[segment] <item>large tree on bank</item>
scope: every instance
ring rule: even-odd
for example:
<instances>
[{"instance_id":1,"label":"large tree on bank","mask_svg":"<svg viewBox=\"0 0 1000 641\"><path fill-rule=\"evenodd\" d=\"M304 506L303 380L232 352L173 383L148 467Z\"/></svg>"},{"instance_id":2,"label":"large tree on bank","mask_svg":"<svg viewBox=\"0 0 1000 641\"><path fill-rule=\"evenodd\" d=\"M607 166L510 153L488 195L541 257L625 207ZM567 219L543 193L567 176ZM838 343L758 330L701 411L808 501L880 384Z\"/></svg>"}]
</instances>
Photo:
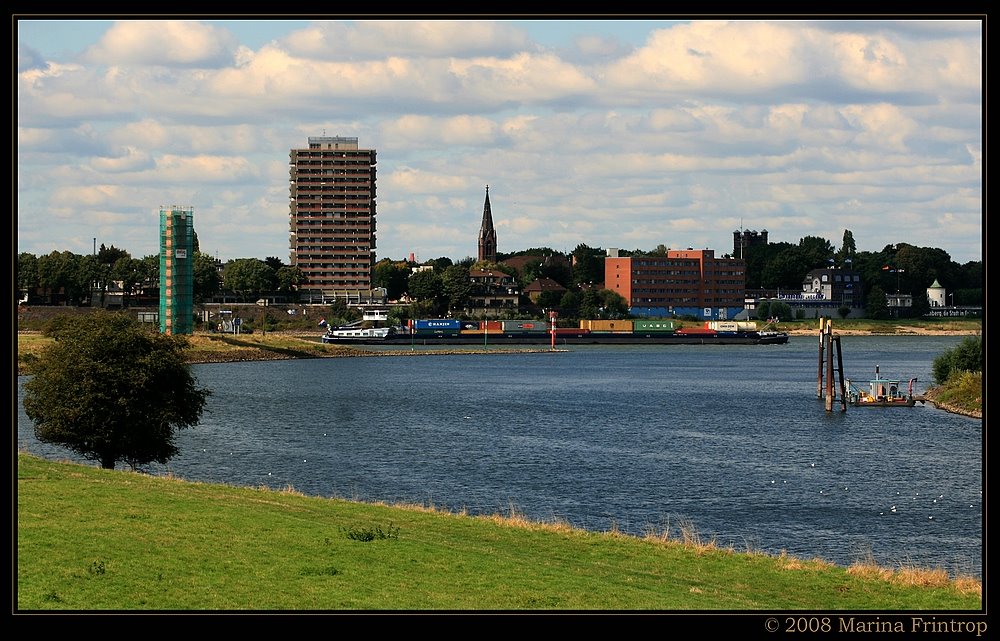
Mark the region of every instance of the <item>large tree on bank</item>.
<instances>
[{"instance_id":1,"label":"large tree on bank","mask_svg":"<svg viewBox=\"0 0 1000 641\"><path fill-rule=\"evenodd\" d=\"M47 332L56 340L39 358L33 368L33 376L25 385L24 409L35 425L35 434L40 441L63 446L90 460L98 461L102 468L111 469L120 461L133 468L153 462L165 463L178 452L174 439L176 429L195 425L199 422L209 391L198 388L183 353L187 338L157 334L125 314L99 311L77 316L51 326Z\"/></svg>"}]
</instances>

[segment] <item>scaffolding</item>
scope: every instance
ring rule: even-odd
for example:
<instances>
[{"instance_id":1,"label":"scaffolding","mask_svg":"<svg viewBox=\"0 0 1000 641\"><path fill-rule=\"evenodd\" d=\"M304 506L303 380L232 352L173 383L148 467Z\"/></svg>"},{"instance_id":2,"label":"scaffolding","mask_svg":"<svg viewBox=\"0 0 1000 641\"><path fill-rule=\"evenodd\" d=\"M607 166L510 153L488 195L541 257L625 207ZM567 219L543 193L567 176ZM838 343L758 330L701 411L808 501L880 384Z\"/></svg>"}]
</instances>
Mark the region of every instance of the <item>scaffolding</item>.
<instances>
[{"instance_id":1,"label":"scaffolding","mask_svg":"<svg viewBox=\"0 0 1000 641\"><path fill-rule=\"evenodd\" d=\"M193 330L193 236L193 208L173 206L169 208L160 207L160 301L159 324L161 333L173 335L191 335Z\"/></svg>"}]
</instances>

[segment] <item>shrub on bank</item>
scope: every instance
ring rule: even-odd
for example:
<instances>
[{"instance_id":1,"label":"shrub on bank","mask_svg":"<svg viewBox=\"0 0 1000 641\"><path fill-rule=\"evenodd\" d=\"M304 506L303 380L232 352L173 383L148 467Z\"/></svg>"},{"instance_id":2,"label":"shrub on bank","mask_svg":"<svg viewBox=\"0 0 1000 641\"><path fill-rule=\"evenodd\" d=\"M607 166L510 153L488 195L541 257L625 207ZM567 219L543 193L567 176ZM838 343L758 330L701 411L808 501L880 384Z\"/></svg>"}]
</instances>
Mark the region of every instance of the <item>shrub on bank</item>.
<instances>
[{"instance_id":1,"label":"shrub on bank","mask_svg":"<svg viewBox=\"0 0 1000 641\"><path fill-rule=\"evenodd\" d=\"M982 413L982 372L961 371L952 375L946 383L938 388L934 395L934 400L949 407L963 410L963 412L973 416L975 412Z\"/></svg>"},{"instance_id":2,"label":"shrub on bank","mask_svg":"<svg viewBox=\"0 0 1000 641\"><path fill-rule=\"evenodd\" d=\"M936 384L943 385L951 376L966 372L981 372L983 361L982 336L966 337L960 344L937 357L933 363L932 370Z\"/></svg>"}]
</instances>

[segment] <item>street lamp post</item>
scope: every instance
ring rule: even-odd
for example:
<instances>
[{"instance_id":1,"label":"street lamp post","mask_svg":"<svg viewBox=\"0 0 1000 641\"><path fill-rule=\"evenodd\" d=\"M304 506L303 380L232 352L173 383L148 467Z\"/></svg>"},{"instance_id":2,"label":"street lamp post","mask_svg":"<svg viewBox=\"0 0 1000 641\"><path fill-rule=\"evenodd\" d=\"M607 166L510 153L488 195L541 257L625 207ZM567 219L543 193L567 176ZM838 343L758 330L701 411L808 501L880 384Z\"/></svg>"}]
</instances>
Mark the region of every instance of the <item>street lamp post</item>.
<instances>
[{"instance_id":1,"label":"street lamp post","mask_svg":"<svg viewBox=\"0 0 1000 641\"><path fill-rule=\"evenodd\" d=\"M951 307L954 307L954 293L951 293L948 295L951 300Z\"/></svg>"},{"instance_id":2,"label":"street lamp post","mask_svg":"<svg viewBox=\"0 0 1000 641\"><path fill-rule=\"evenodd\" d=\"M900 289L900 273L906 270L899 268L889 268L888 266L883 268L883 270L887 270L890 273L895 273L897 278L897 285L896 292L898 296Z\"/></svg>"}]
</instances>

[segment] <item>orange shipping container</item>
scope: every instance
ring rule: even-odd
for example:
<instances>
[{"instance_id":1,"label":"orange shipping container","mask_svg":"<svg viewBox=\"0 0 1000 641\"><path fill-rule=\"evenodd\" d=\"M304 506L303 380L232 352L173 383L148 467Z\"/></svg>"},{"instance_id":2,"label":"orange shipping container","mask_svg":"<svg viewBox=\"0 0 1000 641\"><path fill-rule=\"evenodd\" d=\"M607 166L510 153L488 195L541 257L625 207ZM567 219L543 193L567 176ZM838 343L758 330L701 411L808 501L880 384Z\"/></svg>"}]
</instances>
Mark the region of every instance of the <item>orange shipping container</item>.
<instances>
[{"instance_id":1,"label":"orange shipping container","mask_svg":"<svg viewBox=\"0 0 1000 641\"><path fill-rule=\"evenodd\" d=\"M580 320L580 328L589 330L593 332L633 333L633 322L630 320Z\"/></svg>"}]
</instances>

